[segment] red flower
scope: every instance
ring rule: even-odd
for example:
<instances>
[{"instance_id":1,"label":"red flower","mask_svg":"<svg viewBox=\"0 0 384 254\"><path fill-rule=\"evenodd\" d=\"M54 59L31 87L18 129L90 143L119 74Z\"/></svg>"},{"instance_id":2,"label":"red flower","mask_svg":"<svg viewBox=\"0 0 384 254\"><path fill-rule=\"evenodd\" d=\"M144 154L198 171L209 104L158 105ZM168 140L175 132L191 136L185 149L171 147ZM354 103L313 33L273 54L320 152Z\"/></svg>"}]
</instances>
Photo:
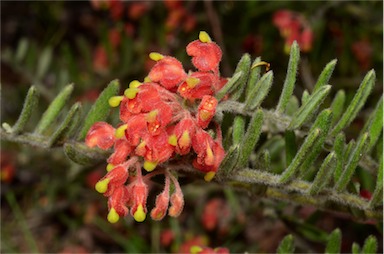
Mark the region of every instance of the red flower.
<instances>
[{"instance_id":1,"label":"red flower","mask_svg":"<svg viewBox=\"0 0 384 254\"><path fill-rule=\"evenodd\" d=\"M200 32L199 39L189 43L186 49L188 55L192 56L192 62L195 67L201 71L212 71L216 72L218 68L222 56L222 52L220 48L216 43L212 42L209 36L204 32Z\"/></svg>"},{"instance_id":2,"label":"red flower","mask_svg":"<svg viewBox=\"0 0 384 254\"><path fill-rule=\"evenodd\" d=\"M103 193L107 197L112 195L116 189L123 185L127 180L129 175L128 176L128 171L126 167L122 166L117 166L110 171L101 179L98 182L95 186L95 188L99 193Z\"/></svg>"},{"instance_id":3,"label":"red flower","mask_svg":"<svg viewBox=\"0 0 384 254\"><path fill-rule=\"evenodd\" d=\"M167 56L163 56L159 54L155 54L155 55L151 53L151 59L158 61L153 67L148 76L149 76L150 80L154 82L159 82L163 86L169 90L181 83L186 78L186 74L181 63L176 58Z\"/></svg>"},{"instance_id":4,"label":"red flower","mask_svg":"<svg viewBox=\"0 0 384 254\"><path fill-rule=\"evenodd\" d=\"M116 165L120 164L126 161L132 150L133 150L131 144L125 139L117 139L114 146L114 153L108 158L107 162L111 164Z\"/></svg>"},{"instance_id":5,"label":"red flower","mask_svg":"<svg viewBox=\"0 0 384 254\"><path fill-rule=\"evenodd\" d=\"M112 126L104 122L97 122L92 126L88 132L86 137L85 140L86 145L91 148L97 146L100 148L105 150L109 148L114 144L115 138L114 139L115 130Z\"/></svg>"},{"instance_id":6,"label":"red flower","mask_svg":"<svg viewBox=\"0 0 384 254\"><path fill-rule=\"evenodd\" d=\"M217 103L218 103L216 98L212 96L206 95L204 95L202 100L198 108L197 120L197 124L202 128L206 128L215 114Z\"/></svg>"},{"instance_id":7,"label":"red flower","mask_svg":"<svg viewBox=\"0 0 384 254\"><path fill-rule=\"evenodd\" d=\"M174 134L176 139L175 146L175 152L181 155L189 154L192 143L191 141L193 136L195 135L196 129L196 123L190 118L184 118L176 125L174 129Z\"/></svg>"},{"instance_id":8,"label":"red flower","mask_svg":"<svg viewBox=\"0 0 384 254\"><path fill-rule=\"evenodd\" d=\"M133 184L131 188L132 194L132 206L130 211L131 215L135 218L136 221L141 222L145 220L147 212L146 204L148 193L148 187L143 181L141 177L139 177Z\"/></svg>"},{"instance_id":9,"label":"red flower","mask_svg":"<svg viewBox=\"0 0 384 254\"><path fill-rule=\"evenodd\" d=\"M199 99L203 98L203 96L208 95L213 95L215 91L216 84L219 80L213 73L203 72L195 72L188 76L188 77L178 88L178 93L183 97L190 100Z\"/></svg>"}]
</instances>

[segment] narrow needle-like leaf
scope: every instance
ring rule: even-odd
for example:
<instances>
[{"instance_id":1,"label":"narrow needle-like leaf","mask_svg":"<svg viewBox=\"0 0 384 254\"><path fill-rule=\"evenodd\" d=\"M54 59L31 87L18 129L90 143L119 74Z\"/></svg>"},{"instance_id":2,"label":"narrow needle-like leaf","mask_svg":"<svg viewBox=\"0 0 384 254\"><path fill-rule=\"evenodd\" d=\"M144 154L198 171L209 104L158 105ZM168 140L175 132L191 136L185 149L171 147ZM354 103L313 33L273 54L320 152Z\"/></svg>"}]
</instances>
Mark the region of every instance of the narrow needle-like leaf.
<instances>
[{"instance_id":1,"label":"narrow needle-like leaf","mask_svg":"<svg viewBox=\"0 0 384 254\"><path fill-rule=\"evenodd\" d=\"M21 133L24 129L26 124L30 117L33 111L37 106L38 100L38 96L39 98L36 88L33 86L31 86L24 102L23 108L20 114L18 119L12 128L12 132L13 134L17 134Z\"/></svg>"},{"instance_id":2,"label":"narrow needle-like leaf","mask_svg":"<svg viewBox=\"0 0 384 254\"><path fill-rule=\"evenodd\" d=\"M326 254L336 254L340 253L341 243L341 232L339 228L338 228L333 231L332 232L329 236L325 251Z\"/></svg>"},{"instance_id":3,"label":"narrow needle-like leaf","mask_svg":"<svg viewBox=\"0 0 384 254\"><path fill-rule=\"evenodd\" d=\"M369 206L369 207L373 207L379 204L381 203L379 202L383 202L383 160L382 156L379 162L380 163L379 166L377 177L375 188L370 201Z\"/></svg>"},{"instance_id":4,"label":"narrow needle-like leaf","mask_svg":"<svg viewBox=\"0 0 384 254\"><path fill-rule=\"evenodd\" d=\"M119 85L120 87L118 80L114 80L109 83L109 84L100 95L90 110L85 118L85 121L83 126L79 134L77 139L80 140L84 139L89 129L95 122L102 121L106 119L110 111L110 107L108 101L111 97L116 95L119 91Z\"/></svg>"},{"instance_id":5,"label":"narrow needle-like leaf","mask_svg":"<svg viewBox=\"0 0 384 254\"><path fill-rule=\"evenodd\" d=\"M244 72L238 72L233 75L221 89L217 92L215 96L218 101L219 101L227 94L237 89L240 84L239 79L242 77L243 73Z\"/></svg>"},{"instance_id":6,"label":"narrow needle-like leaf","mask_svg":"<svg viewBox=\"0 0 384 254\"><path fill-rule=\"evenodd\" d=\"M74 123L74 121L80 113L81 108L81 104L79 103L75 103L71 108L68 113L66 117L59 127L53 134L49 140L48 143L48 147L50 147L54 145L58 142L62 141L63 138L67 135L71 128L71 127Z\"/></svg>"},{"instance_id":7,"label":"narrow needle-like leaf","mask_svg":"<svg viewBox=\"0 0 384 254\"><path fill-rule=\"evenodd\" d=\"M333 114L332 125L332 126L339 120L342 113L343 113L346 96L344 90L339 90L336 94L336 95L332 103L331 108Z\"/></svg>"},{"instance_id":8,"label":"narrow needle-like leaf","mask_svg":"<svg viewBox=\"0 0 384 254\"><path fill-rule=\"evenodd\" d=\"M368 72L361 84L358 90L345 112L342 116L341 118L334 128L331 133L332 136L336 136L340 131L351 123L365 103L371 91L375 84L375 79L376 75L374 70L370 70L372 71Z\"/></svg>"},{"instance_id":9,"label":"narrow needle-like leaf","mask_svg":"<svg viewBox=\"0 0 384 254\"><path fill-rule=\"evenodd\" d=\"M344 155L345 151L345 134L342 132L340 132L336 137L334 143L333 150L335 151L336 157L336 167L334 173L334 182L336 183L339 179L342 173L344 163L345 159Z\"/></svg>"},{"instance_id":10,"label":"narrow needle-like leaf","mask_svg":"<svg viewBox=\"0 0 384 254\"><path fill-rule=\"evenodd\" d=\"M257 108L268 94L273 82L273 73L274 72L270 71L263 75L263 76L250 91L247 98L245 102L245 109L248 109L253 110Z\"/></svg>"},{"instance_id":11,"label":"narrow needle-like leaf","mask_svg":"<svg viewBox=\"0 0 384 254\"><path fill-rule=\"evenodd\" d=\"M287 73L283 87L283 89L277 106L276 111L280 113L284 113L285 110L289 100L290 99L293 92L296 80L296 76L300 57L300 50L298 45L296 41L291 46L290 56Z\"/></svg>"},{"instance_id":12,"label":"narrow needle-like leaf","mask_svg":"<svg viewBox=\"0 0 384 254\"><path fill-rule=\"evenodd\" d=\"M227 152L227 153L220 166L220 174L228 175L232 172L238 161L240 150L239 145L233 145L235 146L231 146Z\"/></svg>"},{"instance_id":13,"label":"narrow needle-like leaf","mask_svg":"<svg viewBox=\"0 0 384 254\"><path fill-rule=\"evenodd\" d=\"M361 251L361 253L367 254L368 253L377 253L378 243L376 237L372 235L370 235L365 241Z\"/></svg>"},{"instance_id":14,"label":"narrow needle-like leaf","mask_svg":"<svg viewBox=\"0 0 384 254\"><path fill-rule=\"evenodd\" d=\"M250 96L250 92L254 87L256 85L260 78L261 72L261 66L257 66L259 67L251 68L248 81L245 93L246 91L246 98L247 100ZM257 57L252 64L252 66L254 66L262 61L260 57Z\"/></svg>"},{"instance_id":15,"label":"narrow needle-like leaf","mask_svg":"<svg viewBox=\"0 0 384 254\"><path fill-rule=\"evenodd\" d=\"M328 84L329 81L332 74L337 63L337 61L338 60L334 59L326 65L319 77L314 87L314 89L312 93L316 92L321 86Z\"/></svg>"},{"instance_id":16,"label":"narrow needle-like leaf","mask_svg":"<svg viewBox=\"0 0 384 254\"><path fill-rule=\"evenodd\" d=\"M344 190L352 178L358 163L364 152L369 141L369 138L368 133L365 133L357 142L355 149L354 149L349 157L348 161L346 165L345 169L335 187L338 192L340 192Z\"/></svg>"},{"instance_id":17,"label":"narrow needle-like leaf","mask_svg":"<svg viewBox=\"0 0 384 254\"><path fill-rule=\"evenodd\" d=\"M375 112L372 112L361 133L368 132L369 132L370 138L370 142L367 148L367 151L370 152L377 142L383 130L383 98L382 96L377 105L374 111Z\"/></svg>"},{"instance_id":18,"label":"narrow needle-like leaf","mask_svg":"<svg viewBox=\"0 0 384 254\"><path fill-rule=\"evenodd\" d=\"M287 168L291 163L297 152L296 136L295 135L294 131L288 130L285 133L285 145L286 163Z\"/></svg>"},{"instance_id":19,"label":"narrow needle-like leaf","mask_svg":"<svg viewBox=\"0 0 384 254\"><path fill-rule=\"evenodd\" d=\"M256 111L255 112L250 121L249 125L242 141L242 144L238 163L238 167L246 167L249 160L249 157L254 149L257 143L261 133L261 129L263 121L264 114L262 110L260 109Z\"/></svg>"},{"instance_id":20,"label":"narrow needle-like leaf","mask_svg":"<svg viewBox=\"0 0 384 254\"><path fill-rule=\"evenodd\" d=\"M55 121L58 115L61 111L65 105L69 98L73 90L73 84L70 84L65 87L56 97L51 103L47 109L44 113L37 126L35 129L35 133L38 134L42 134L50 125L53 121Z\"/></svg>"},{"instance_id":21,"label":"narrow needle-like leaf","mask_svg":"<svg viewBox=\"0 0 384 254\"><path fill-rule=\"evenodd\" d=\"M244 54L238 63L236 69L234 73L237 73L242 72L243 74L239 80L239 86L238 84L236 91L235 89L231 95L232 100L239 100L242 96L243 92L247 85L247 82L250 71L251 63L251 59L249 54Z\"/></svg>"},{"instance_id":22,"label":"narrow needle-like leaf","mask_svg":"<svg viewBox=\"0 0 384 254\"><path fill-rule=\"evenodd\" d=\"M243 140L245 129L245 117L241 115L237 115L234 119L232 136L233 144L238 144Z\"/></svg>"},{"instance_id":23,"label":"narrow needle-like leaf","mask_svg":"<svg viewBox=\"0 0 384 254\"><path fill-rule=\"evenodd\" d=\"M336 157L334 152L332 152L325 158L314 180L310 189L309 190L310 195L314 195L318 193L324 188L325 188L329 181L336 166Z\"/></svg>"},{"instance_id":24,"label":"narrow needle-like leaf","mask_svg":"<svg viewBox=\"0 0 384 254\"><path fill-rule=\"evenodd\" d=\"M77 163L81 165L94 165L98 163L103 160L110 155L109 153L100 149L96 149L87 147L84 143L72 142L68 142L64 144L64 151L68 158Z\"/></svg>"},{"instance_id":25,"label":"narrow needle-like leaf","mask_svg":"<svg viewBox=\"0 0 384 254\"><path fill-rule=\"evenodd\" d=\"M313 94L309 97L305 104L303 104L297 112L292 118L292 120L288 128L289 129L293 130L294 129L300 128L314 113L320 106L321 104L329 93L331 88L330 84L329 85L323 86L319 89Z\"/></svg>"}]
</instances>

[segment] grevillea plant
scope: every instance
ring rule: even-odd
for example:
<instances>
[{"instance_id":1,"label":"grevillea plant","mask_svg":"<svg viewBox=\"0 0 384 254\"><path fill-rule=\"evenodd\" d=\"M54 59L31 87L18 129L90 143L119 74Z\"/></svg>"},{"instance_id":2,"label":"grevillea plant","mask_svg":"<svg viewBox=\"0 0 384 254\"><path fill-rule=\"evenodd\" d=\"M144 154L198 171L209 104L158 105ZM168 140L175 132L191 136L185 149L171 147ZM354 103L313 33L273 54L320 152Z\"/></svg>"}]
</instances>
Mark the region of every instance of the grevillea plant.
<instances>
[{"instance_id":1,"label":"grevillea plant","mask_svg":"<svg viewBox=\"0 0 384 254\"><path fill-rule=\"evenodd\" d=\"M335 211L362 221L375 222L382 220L383 165L382 161L383 105L382 97L376 103L357 136L347 139L344 131L355 119L365 104L375 85L375 73L373 69L366 74L354 96L346 103L346 93L342 90L336 92L334 98L329 98L332 87L329 82L337 60L330 61L321 73L315 85L309 90L304 91L300 100L293 94L300 57L300 50L296 41L291 46L287 73L275 108L266 109L262 104L271 89L274 75L268 64L258 57L252 62L249 54L244 54L231 78L221 77L218 67L223 53L205 32L200 32L199 39L188 44L186 50L197 70L187 72L176 58L155 53L149 55L156 63L142 82L132 81L122 95L118 95L121 86L117 80L112 81L99 96L85 117L81 117L81 103L75 103L57 126L55 121L69 99L74 86L69 85L54 99L41 118L33 132L26 131L26 125L38 101L38 90L33 85L29 90L21 114L13 126L3 122L1 130L1 139L46 148L63 146L65 154L73 161L82 165L93 165L107 160L107 174L96 183L96 190L108 198L108 220L113 223L130 213L136 221L145 221L150 206L150 216L155 220L161 220L167 213L175 218L182 212L184 201L179 180L181 176L193 177L237 187L257 196L314 206L319 209ZM153 204L147 204L150 182L156 176L164 176L164 186ZM357 168L372 177L374 183L369 194L353 179ZM340 230L336 229L330 236L326 251L330 253L339 251L341 237ZM294 248L293 236L289 235L282 241L278 251L282 253L293 252ZM119 122L115 127L105 122L110 114L111 107L119 107ZM375 251L378 243L374 237L368 237L361 251ZM194 252L211 251L198 246ZM354 253L360 252L360 246L354 245ZM278 163L274 159L277 153Z\"/></svg>"},{"instance_id":2,"label":"grevillea plant","mask_svg":"<svg viewBox=\"0 0 384 254\"><path fill-rule=\"evenodd\" d=\"M171 160L182 160L186 157L193 160L192 164L195 169L205 173L205 180L210 181L215 175L225 155L220 126L216 123L211 121L215 114L218 101L214 96L226 84L227 79L220 77L219 68L222 53L218 45L214 43L206 32L200 32L199 39L190 43L186 49L188 55L192 56L192 63L198 70L186 73L181 63L176 58L159 54L154 52L149 55L156 63L142 83L136 80L131 82L122 96L114 96L109 99L110 106L115 107L120 106L120 118L122 122L116 129L105 122L96 122L89 130L85 140L88 147L97 147L106 150L112 147L114 151L108 159L107 173L95 186L96 190L108 197L108 205L109 209L108 220L112 223L117 222L119 218L128 215L127 205L130 209L130 213L136 221L141 222L146 218L148 189L147 181L153 176L163 173L165 178L164 190L157 196L155 205L150 214L152 219L160 220L166 215L167 209L170 216L177 217L182 211L184 204L183 194L177 179L174 175L177 170L168 168L165 163ZM174 187L174 193L170 193L171 182ZM148 173L143 176L142 167Z\"/></svg>"}]
</instances>

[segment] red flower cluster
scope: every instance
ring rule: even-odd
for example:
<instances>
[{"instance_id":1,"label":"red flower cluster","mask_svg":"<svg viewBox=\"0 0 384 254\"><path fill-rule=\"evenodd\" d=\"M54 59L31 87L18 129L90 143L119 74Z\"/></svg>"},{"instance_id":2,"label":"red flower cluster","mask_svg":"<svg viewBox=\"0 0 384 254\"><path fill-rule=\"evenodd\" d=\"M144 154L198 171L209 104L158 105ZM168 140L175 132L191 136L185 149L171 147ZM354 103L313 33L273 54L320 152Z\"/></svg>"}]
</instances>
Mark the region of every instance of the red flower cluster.
<instances>
[{"instance_id":1,"label":"red flower cluster","mask_svg":"<svg viewBox=\"0 0 384 254\"><path fill-rule=\"evenodd\" d=\"M313 37L313 33L311 28L305 18L301 15L291 11L285 10L281 10L274 13L273 18L273 22L275 26L279 29L281 36L285 38L285 52L289 53L291 45L295 40L299 45L302 52L306 52L310 51L312 47Z\"/></svg>"},{"instance_id":2,"label":"red flower cluster","mask_svg":"<svg viewBox=\"0 0 384 254\"><path fill-rule=\"evenodd\" d=\"M151 217L156 220L162 219L167 211L170 216L178 216L181 212L184 204L183 195L177 180L171 171L165 166L156 167L176 156L191 155L195 157L193 163L194 168L205 173L205 180L209 181L214 177L225 154L222 144L220 127L216 124L215 140L207 130L215 113L218 101L213 95L228 81L220 76L218 69L222 54L218 45L212 41L207 33L200 31L199 40L192 41L187 47L187 52L192 58L192 62L199 71L186 73L181 63L175 58L157 53L150 53L150 59L157 61L143 82L132 81L122 96L117 96L110 98L109 103L112 107L120 106L120 118L122 123L117 129L104 122L95 123L90 129L85 140L89 147L98 147L102 149L108 149L113 146L114 151L108 159L107 173L96 185L96 190L108 197L109 214L107 219L112 223L117 221L120 217L128 214L128 206L132 216L138 221L144 221L147 212L146 203L148 192L147 180L154 175L165 174L165 184L164 191L157 196L155 206L151 212ZM170 185L172 181L175 190L170 196ZM154 171L143 176L141 166L148 172ZM167 209L170 202L171 207Z\"/></svg>"}]
</instances>

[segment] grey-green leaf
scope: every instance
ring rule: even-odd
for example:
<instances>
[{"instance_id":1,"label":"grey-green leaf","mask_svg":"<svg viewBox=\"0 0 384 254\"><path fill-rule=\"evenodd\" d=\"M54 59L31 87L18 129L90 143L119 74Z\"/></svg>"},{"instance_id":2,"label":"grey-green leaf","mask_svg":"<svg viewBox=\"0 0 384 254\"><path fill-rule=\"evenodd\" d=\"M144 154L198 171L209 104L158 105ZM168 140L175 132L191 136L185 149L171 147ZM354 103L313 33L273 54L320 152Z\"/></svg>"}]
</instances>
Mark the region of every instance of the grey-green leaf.
<instances>
[{"instance_id":1,"label":"grey-green leaf","mask_svg":"<svg viewBox=\"0 0 384 254\"><path fill-rule=\"evenodd\" d=\"M109 84L100 95L90 110L85 118L84 124L79 134L77 139L82 141L85 137L90 127L96 122L105 120L107 118L110 111L110 107L108 101L111 97L116 95L118 94L120 85L118 80L114 80L109 83Z\"/></svg>"},{"instance_id":2,"label":"grey-green leaf","mask_svg":"<svg viewBox=\"0 0 384 254\"><path fill-rule=\"evenodd\" d=\"M261 72L261 66L260 66L253 68L251 66L251 68L248 81L247 84L246 91L245 95L247 100L250 96L250 92L255 85L256 85L260 78ZM259 57L257 57L252 64L252 66L254 66L260 62L261 62L261 58Z\"/></svg>"},{"instance_id":3,"label":"grey-green leaf","mask_svg":"<svg viewBox=\"0 0 384 254\"><path fill-rule=\"evenodd\" d=\"M284 237L284 238L280 243L277 250L277 253L281 254L285 254L294 253L295 248L294 243L294 239L292 235L291 234Z\"/></svg>"},{"instance_id":4,"label":"grey-green leaf","mask_svg":"<svg viewBox=\"0 0 384 254\"><path fill-rule=\"evenodd\" d=\"M291 47L287 73L283 87L276 110L280 113L284 113L285 110L289 100L291 98L294 88L296 80L296 76L299 62L300 58L300 50L298 45L296 41L292 44L292 46Z\"/></svg>"},{"instance_id":5,"label":"grey-green leaf","mask_svg":"<svg viewBox=\"0 0 384 254\"><path fill-rule=\"evenodd\" d=\"M227 153L220 166L220 174L228 175L232 172L236 165L237 164L240 152L240 150L239 145L233 145L235 146L231 146L227 152Z\"/></svg>"},{"instance_id":6,"label":"grey-green leaf","mask_svg":"<svg viewBox=\"0 0 384 254\"><path fill-rule=\"evenodd\" d=\"M78 102L73 105L69 111L66 117L57 130L53 133L48 142L48 147L50 147L63 140L66 136L70 130L73 124L77 124L74 121L80 113L81 109L81 104Z\"/></svg>"},{"instance_id":7,"label":"grey-green leaf","mask_svg":"<svg viewBox=\"0 0 384 254\"><path fill-rule=\"evenodd\" d=\"M274 72L270 71L263 75L263 76L250 91L247 95L248 96L245 102L245 109L248 109L253 110L257 108L268 94L272 85L273 81L273 73Z\"/></svg>"},{"instance_id":8,"label":"grey-green leaf","mask_svg":"<svg viewBox=\"0 0 384 254\"><path fill-rule=\"evenodd\" d=\"M377 176L375 188L370 201L369 206L372 207L376 207L374 206L381 204L379 203L383 201L383 157L381 156L379 163L379 167Z\"/></svg>"},{"instance_id":9,"label":"grey-green leaf","mask_svg":"<svg viewBox=\"0 0 384 254\"><path fill-rule=\"evenodd\" d=\"M372 70L367 73L359 88L351 102L339 121L334 128L331 133L332 136L336 136L340 131L351 123L365 103L371 91L375 84L375 79L376 75L374 70Z\"/></svg>"},{"instance_id":10,"label":"grey-green leaf","mask_svg":"<svg viewBox=\"0 0 384 254\"><path fill-rule=\"evenodd\" d=\"M358 244L354 242L352 245L352 253L355 254L360 254L361 253L359 244Z\"/></svg>"},{"instance_id":11,"label":"grey-green leaf","mask_svg":"<svg viewBox=\"0 0 384 254\"><path fill-rule=\"evenodd\" d=\"M17 134L21 133L24 129L33 111L36 109L38 101L39 94L34 86L31 86L29 90L28 91L26 98L24 102L23 108L20 114L18 119L12 128L12 133Z\"/></svg>"},{"instance_id":12,"label":"grey-green leaf","mask_svg":"<svg viewBox=\"0 0 384 254\"><path fill-rule=\"evenodd\" d=\"M244 72L237 72L239 73L235 73L220 90L216 93L215 98L219 101L227 94L237 89L240 84L239 79L242 77L243 73Z\"/></svg>"},{"instance_id":13,"label":"grey-green leaf","mask_svg":"<svg viewBox=\"0 0 384 254\"><path fill-rule=\"evenodd\" d=\"M375 112L372 112L361 133L368 131L370 136L370 142L367 148L367 151L370 152L377 142L383 130L383 97L381 97L374 111Z\"/></svg>"},{"instance_id":14,"label":"grey-green leaf","mask_svg":"<svg viewBox=\"0 0 384 254\"><path fill-rule=\"evenodd\" d=\"M335 187L337 191L341 192L345 189L347 185L350 181L354 173L360 159L364 153L364 152L369 141L369 137L367 132L357 141L357 143L354 149L348 159L345 169Z\"/></svg>"},{"instance_id":15,"label":"grey-green leaf","mask_svg":"<svg viewBox=\"0 0 384 254\"><path fill-rule=\"evenodd\" d=\"M37 67L37 71L36 76L39 81L46 73L47 72L51 62L52 58L52 48L48 47L49 48L44 49L39 58L38 64Z\"/></svg>"},{"instance_id":16,"label":"grey-green leaf","mask_svg":"<svg viewBox=\"0 0 384 254\"><path fill-rule=\"evenodd\" d=\"M28 50L29 43L28 39L24 38L23 38L19 41L16 52L15 57L16 62L19 63L24 59Z\"/></svg>"},{"instance_id":17,"label":"grey-green leaf","mask_svg":"<svg viewBox=\"0 0 384 254\"><path fill-rule=\"evenodd\" d=\"M295 135L294 131L288 130L285 133L285 148L286 162L286 166L289 166L291 163L297 152L296 136Z\"/></svg>"},{"instance_id":18,"label":"grey-green leaf","mask_svg":"<svg viewBox=\"0 0 384 254\"><path fill-rule=\"evenodd\" d=\"M367 254L365 253L375 253L377 252L378 244L376 237L375 237L372 235L370 235L365 241L361 251L361 253Z\"/></svg>"},{"instance_id":19,"label":"grey-green leaf","mask_svg":"<svg viewBox=\"0 0 384 254\"><path fill-rule=\"evenodd\" d=\"M333 173L334 169L336 166L336 157L334 152L332 152L325 158L309 190L310 195L314 195L318 193L326 187Z\"/></svg>"},{"instance_id":20,"label":"grey-green leaf","mask_svg":"<svg viewBox=\"0 0 384 254\"><path fill-rule=\"evenodd\" d=\"M81 165L94 165L98 163L98 162L105 161L105 158L109 156L109 153L100 149L97 148L93 149L87 147L84 143L72 142L68 142L64 144L64 151L68 158L77 163Z\"/></svg>"},{"instance_id":21,"label":"grey-green leaf","mask_svg":"<svg viewBox=\"0 0 384 254\"><path fill-rule=\"evenodd\" d=\"M317 91L318 89L324 85L328 84L329 81L331 77L335 67L337 63L337 59L335 59L333 60L327 64L321 73L314 87L313 93Z\"/></svg>"},{"instance_id":22,"label":"grey-green leaf","mask_svg":"<svg viewBox=\"0 0 384 254\"><path fill-rule=\"evenodd\" d=\"M246 120L245 122L245 117L241 115L237 115L234 119L232 136L233 144L239 144L243 139L245 130L245 126Z\"/></svg>"},{"instance_id":23,"label":"grey-green leaf","mask_svg":"<svg viewBox=\"0 0 384 254\"><path fill-rule=\"evenodd\" d=\"M65 87L56 97L50 104L37 125L34 132L37 134L42 134L51 124L51 123L55 121L58 115L61 111L65 105L69 98L72 92L74 87L73 84L70 84Z\"/></svg>"},{"instance_id":24,"label":"grey-green leaf","mask_svg":"<svg viewBox=\"0 0 384 254\"><path fill-rule=\"evenodd\" d=\"M292 95L287 105L286 109L285 114L289 116L292 116L298 111L299 107L299 101L295 95Z\"/></svg>"},{"instance_id":25,"label":"grey-green leaf","mask_svg":"<svg viewBox=\"0 0 384 254\"><path fill-rule=\"evenodd\" d=\"M311 95L292 118L292 120L288 128L292 130L301 127L315 112L320 106L326 97L329 93L331 89L330 85L320 87L316 92Z\"/></svg>"},{"instance_id":26,"label":"grey-green leaf","mask_svg":"<svg viewBox=\"0 0 384 254\"><path fill-rule=\"evenodd\" d=\"M336 167L334 173L334 182L337 182L340 177L342 173L344 163L345 143L345 134L342 132L340 132L336 137L334 143L333 150L335 151L336 157Z\"/></svg>"},{"instance_id":27,"label":"grey-green leaf","mask_svg":"<svg viewBox=\"0 0 384 254\"><path fill-rule=\"evenodd\" d=\"M346 96L344 90L339 90L336 94L331 106L331 109L333 113L332 125L333 125L339 120L342 113L343 113Z\"/></svg>"},{"instance_id":28,"label":"grey-green leaf","mask_svg":"<svg viewBox=\"0 0 384 254\"><path fill-rule=\"evenodd\" d=\"M249 125L242 141L242 144L238 163L238 167L245 167L249 161L249 157L254 149L257 143L261 133L261 131L263 120L264 115L263 111L260 109L256 111L255 112L250 121Z\"/></svg>"},{"instance_id":29,"label":"grey-green leaf","mask_svg":"<svg viewBox=\"0 0 384 254\"><path fill-rule=\"evenodd\" d=\"M251 59L249 54L244 54L238 63L236 69L234 73L237 73L242 72L243 74L241 77L238 81L239 85L238 84L236 91L235 89L231 95L231 98L236 101L240 99L243 93L243 92L247 85L247 82L250 71L251 65Z\"/></svg>"}]
</instances>

